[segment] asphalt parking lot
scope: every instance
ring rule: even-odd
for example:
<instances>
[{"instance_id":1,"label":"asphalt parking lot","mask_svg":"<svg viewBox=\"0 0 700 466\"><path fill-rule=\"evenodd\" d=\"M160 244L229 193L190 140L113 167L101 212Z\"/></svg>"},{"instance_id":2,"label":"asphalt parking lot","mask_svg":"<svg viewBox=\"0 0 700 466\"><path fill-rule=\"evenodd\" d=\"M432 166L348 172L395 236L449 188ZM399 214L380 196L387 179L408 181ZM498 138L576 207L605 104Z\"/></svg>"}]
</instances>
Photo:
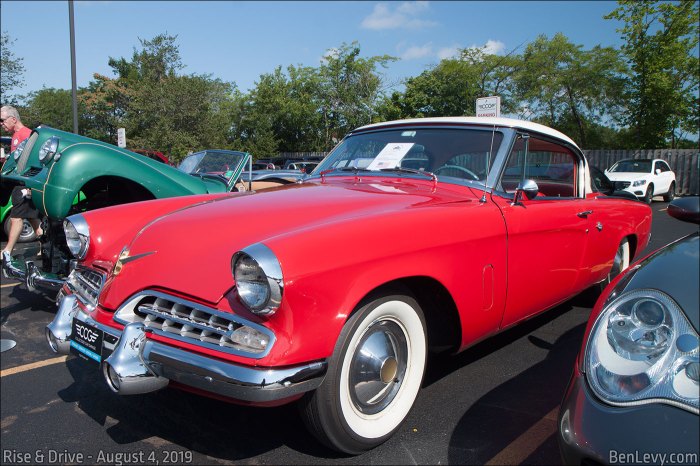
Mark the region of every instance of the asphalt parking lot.
<instances>
[{"instance_id":1,"label":"asphalt parking lot","mask_svg":"<svg viewBox=\"0 0 700 466\"><path fill-rule=\"evenodd\" d=\"M561 462L556 441L556 414L596 295L588 291L525 324L479 344L459 355L431 357L423 387L413 411L394 437L376 449L357 457L339 456L321 446L307 432L293 405L275 408L249 408L202 397L169 388L152 394L122 397L111 393L95 368L74 357L58 356L50 351L44 339L44 327L55 317L56 303L17 284L3 280L1 290L1 338L15 340L18 346L0 354L0 407L2 464L219 464L224 463L273 464L557 464ZM643 254L696 230L698 226L677 221L665 214L667 203L653 202L652 242ZM15 250L28 256L36 253L36 245L29 244Z\"/></svg>"}]
</instances>

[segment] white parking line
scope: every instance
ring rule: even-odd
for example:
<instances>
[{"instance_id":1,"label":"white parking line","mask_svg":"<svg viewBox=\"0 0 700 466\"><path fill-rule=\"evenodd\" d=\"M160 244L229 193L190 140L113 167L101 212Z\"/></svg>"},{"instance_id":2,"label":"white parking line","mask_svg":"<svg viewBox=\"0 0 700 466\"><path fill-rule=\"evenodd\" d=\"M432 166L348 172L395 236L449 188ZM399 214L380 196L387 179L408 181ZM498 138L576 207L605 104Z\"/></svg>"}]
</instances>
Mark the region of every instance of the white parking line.
<instances>
[{"instance_id":1,"label":"white parking line","mask_svg":"<svg viewBox=\"0 0 700 466\"><path fill-rule=\"evenodd\" d=\"M556 407L492 458L484 464L489 465L520 465L553 434L557 431L557 416L559 407Z\"/></svg>"},{"instance_id":2,"label":"white parking line","mask_svg":"<svg viewBox=\"0 0 700 466\"><path fill-rule=\"evenodd\" d=\"M35 369L47 366L61 363L67 361L68 355L62 356L46 360L19 366L3 370L0 370L0 378L11 375L24 372Z\"/></svg>"}]
</instances>

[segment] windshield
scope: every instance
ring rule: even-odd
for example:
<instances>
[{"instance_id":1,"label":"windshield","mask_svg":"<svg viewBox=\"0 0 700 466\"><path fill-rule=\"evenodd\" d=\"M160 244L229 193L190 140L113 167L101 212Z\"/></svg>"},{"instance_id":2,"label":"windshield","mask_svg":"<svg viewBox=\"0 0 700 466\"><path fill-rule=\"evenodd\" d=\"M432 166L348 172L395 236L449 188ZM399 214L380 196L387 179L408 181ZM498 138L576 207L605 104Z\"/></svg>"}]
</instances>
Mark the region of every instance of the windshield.
<instances>
[{"instance_id":1,"label":"windshield","mask_svg":"<svg viewBox=\"0 0 700 466\"><path fill-rule=\"evenodd\" d=\"M241 171L243 163L247 158L247 154L243 152L216 150L206 150L189 155L178 165L178 169L186 173L194 175L222 175L224 178L229 179Z\"/></svg>"},{"instance_id":2,"label":"windshield","mask_svg":"<svg viewBox=\"0 0 700 466\"><path fill-rule=\"evenodd\" d=\"M503 138L503 134L498 131L475 129L439 128L401 128L361 133L347 137L332 151L314 171L316 175L328 170L361 170L386 174L392 171L411 170L436 174L441 180L452 181L466 180L484 183Z\"/></svg>"},{"instance_id":3,"label":"windshield","mask_svg":"<svg viewBox=\"0 0 700 466\"><path fill-rule=\"evenodd\" d=\"M625 173L631 172L636 173L651 173L651 160L623 160L616 163L608 172Z\"/></svg>"}]
</instances>

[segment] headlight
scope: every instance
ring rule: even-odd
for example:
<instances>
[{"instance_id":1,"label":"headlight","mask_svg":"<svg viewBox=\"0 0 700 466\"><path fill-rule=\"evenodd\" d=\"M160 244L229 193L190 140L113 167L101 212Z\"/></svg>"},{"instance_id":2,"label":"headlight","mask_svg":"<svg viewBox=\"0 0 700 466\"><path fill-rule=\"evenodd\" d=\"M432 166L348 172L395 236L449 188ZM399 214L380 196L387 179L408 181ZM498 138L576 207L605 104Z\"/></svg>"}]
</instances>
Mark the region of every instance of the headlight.
<instances>
[{"instance_id":1,"label":"headlight","mask_svg":"<svg viewBox=\"0 0 700 466\"><path fill-rule=\"evenodd\" d=\"M624 293L607 305L592 328L586 351L584 366L589 384L594 392L603 400L613 405L627 406L658 402L670 404L699 414L698 336L675 301L663 292L649 289L641 289Z\"/></svg>"},{"instance_id":2,"label":"headlight","mask_svg":"<svg viewBox=\"0 0 700 466\"><path fill-rule=\"evenodd\" d=\"M52 136L42 144L39 153L39 160L44 163L48 162L56 153L58 148L59 138L55 136Z\"/></svg>"},{"instance_id":3,"label":"headlight","mask_svg":"<svg viewBox=\"0 0 700 466\"><path fill-rule=\"evenodd\" d=\"M82 215L79 214L68 217L63 222L67 245L71 253L78 259L82 259L86 257L90 241L90 237L89 228L87 223Z\"/></svg>"},{"instance_id":4,"label":"headlight","mask_svg":"<svg viewBox=\"0 0 700 466\"><path fill-rule=\"evenodd\" d=\"M232 271L238 293L244 305L252 312L262 315L270 315L278 309L281 303L283 288L283 278L280 264L273 252L266 246L262 244L255 244L235 253L232 259Z\"/></svg>"},{"instance_id":5,"label":"headlight","mask_svg":"<svg viewBox=\"0 0 700 466\"><path fill-rule=\"evenodd\" d=\"M646 184L647 182L647 180L643 179L639 180L637 180L633 181L632 186L635 187L642 186Z\"/></svg>"},{"instance_id":6,"label":"headlight","mask_svg":"<svg viewBox=\"0 0 700 466\"><path fill-rule=\"evenodd\" d=\"M29 138L27 138L19 144L17 148L12 153L13 157L15 161L18 161L28 142Z\"/></svg>"}]
</instances>

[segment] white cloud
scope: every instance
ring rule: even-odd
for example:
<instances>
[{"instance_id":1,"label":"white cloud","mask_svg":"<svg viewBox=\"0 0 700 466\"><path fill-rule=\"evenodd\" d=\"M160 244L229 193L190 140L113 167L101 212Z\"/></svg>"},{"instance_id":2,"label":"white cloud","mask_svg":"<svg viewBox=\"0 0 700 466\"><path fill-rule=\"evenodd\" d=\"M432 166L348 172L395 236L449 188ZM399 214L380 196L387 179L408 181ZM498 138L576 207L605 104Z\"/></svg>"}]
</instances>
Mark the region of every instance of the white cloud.
<instances>
[{"instance_id":1,"label":"white cloud","mask_svg":"<svg viewBox=\"0 0 700 466\"><path fill-rule=\"evenodd\" d=\"M503 53L505 49L505 44L501 41L489 39L484 45L472 45L467 49L480 50L485 54L497 55Z\"/></svg>"},{"instance_id":2,"label":"white cloud","mask_svg":"<svg viewBox=\"0 0 700 466\"><path fill-rule=\"evenodd\" d=\"M440 60L446 59L450 59L459 57L461 48L457 45L450 47L445 47L438 50L437 55Z\"/></svg>"},{"instance_id":3,"label":"white cloud","mask_svg":"<svg viewBox=\"0 0 700 466\"><path fill-rule=\"evenodd\" d=\"M419 15L429 11L429 5L427 1L416 1L414 2L404 2L395 7L395 4L379 3L376 4L371 14L362 20L361 27L367 29L380 30L405 28L406 29L419 29L434 26L438 23L429 20L419 19Z\"/></svg>"},{"instance_id":4,"label":"white cloud","mask_svg":"<svg viewBox=\"0 0 700 466\"><path fill-rule=\"evenodd\" d=\"M505 45L503 42L489 39L483 47L484 53L489 54L497 55L502 53L505 49Z\"/></svg>"},{"instance_id":5,"label":"white cloud","mask_svg":"<svg viewBox=\"0 0 700 466\"><path fill-rule=\"evenodd\" d=\"M427 44L422 46L412 46L408 48L400 55L403 60L410 60L419 59L427 56L431 56L433 53L432 44Z\"/></svg>"}]
</instances>

